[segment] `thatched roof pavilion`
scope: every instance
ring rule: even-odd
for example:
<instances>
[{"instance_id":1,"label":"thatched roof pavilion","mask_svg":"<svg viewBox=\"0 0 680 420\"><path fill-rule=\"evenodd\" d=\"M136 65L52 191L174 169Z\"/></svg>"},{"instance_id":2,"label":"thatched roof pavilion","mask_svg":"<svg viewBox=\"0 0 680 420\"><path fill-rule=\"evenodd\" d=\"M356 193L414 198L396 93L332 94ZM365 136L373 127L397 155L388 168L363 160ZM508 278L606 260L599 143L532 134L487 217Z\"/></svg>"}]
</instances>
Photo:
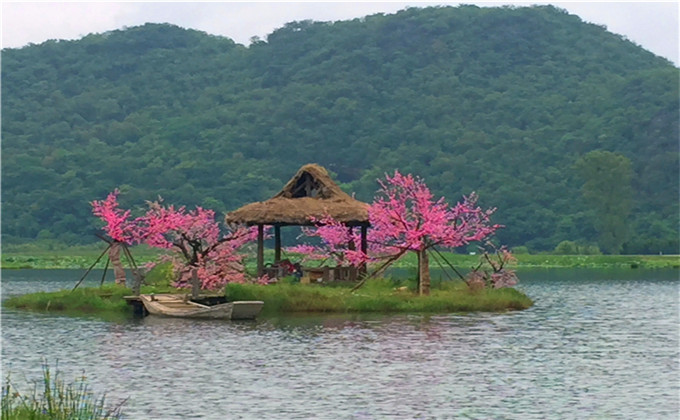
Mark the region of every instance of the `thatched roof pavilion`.
<instances>
[{"instance_id":1,"label":"thatched roof pavilion","mask_svg":"<svg viewBox=\"0 0 680 420\"><path fill-rule=\"evenodd\" d=\"M331 178L325 168L316 164L308 164L301 167L280 192L270 199L262 202L251 203L227 214L225 219L227 223L245 224L250 226L257 225L259 229L258 242L258 277L263 271L263 226L268 225L274 226L275 240L275 262L280 261L280 227L294 225L300 226L311 225L310 218L321 218L327 214L350 227L360 226L362 235L362 249L366 251L366 232L369 225L368 212L369 205L353 198L343 191Z\"/></svg>"}]
</instances>

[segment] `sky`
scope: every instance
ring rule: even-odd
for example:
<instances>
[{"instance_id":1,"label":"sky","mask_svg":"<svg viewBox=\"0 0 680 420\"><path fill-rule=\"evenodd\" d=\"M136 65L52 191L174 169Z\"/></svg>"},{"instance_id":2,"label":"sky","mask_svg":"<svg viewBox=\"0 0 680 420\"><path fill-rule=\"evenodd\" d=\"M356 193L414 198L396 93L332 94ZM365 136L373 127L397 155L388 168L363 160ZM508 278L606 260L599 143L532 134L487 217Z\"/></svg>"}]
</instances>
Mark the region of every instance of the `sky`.
<instances>
[{"instance_id":1,"label":"sky","mask_svg":"<svg viewBox=\"0 0 680 420\"><path fill-rule=\"evenodd\" d=\"M241 44L248 45L254 35L264 40L268 34L292 21L310 19L318 21L346 20L377 13L394 13L407 7L423 7L437 5L458 5L458 2L369 2L365 1L345 2L60 2L20 2L1 0L1 48L18 48L31 43L38 44L50 39L78 39L90 33L99 33L148 23L167 23L228 37ZM609 31L618 34L679 66L679 1L653 2L479 2L469 1L462 3L483 6L551 4L578 16L584 21L606 26Z\"/></svg>"}]
</instances>

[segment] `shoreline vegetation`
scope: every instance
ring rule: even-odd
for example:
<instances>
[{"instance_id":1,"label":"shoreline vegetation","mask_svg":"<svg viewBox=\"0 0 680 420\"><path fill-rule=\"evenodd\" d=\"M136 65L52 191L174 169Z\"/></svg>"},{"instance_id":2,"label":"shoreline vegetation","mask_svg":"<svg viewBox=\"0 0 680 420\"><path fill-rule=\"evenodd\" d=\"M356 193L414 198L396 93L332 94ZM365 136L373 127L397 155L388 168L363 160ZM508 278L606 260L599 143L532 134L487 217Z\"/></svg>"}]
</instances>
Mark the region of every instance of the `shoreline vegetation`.
<instances>
[{"instance_id":1,"label":"shoreline vegetation","mask_svg":"<svg viewBox=\"0 0 680 420\"><path fill-rule=\"evenodd\" d=\"M229 283L223 293L230 301L241 300L264 300L263 315L314 313L427 313L498 312L527 309L533 305L533 301L520 291L511 288L471 290L463 281L434 282L430 296L417 296L414 280L371 279L361 288L353 292L349 284L323 285L307 285L285 281L270 285ZM122 297L133 294L130 288L109 284L101 287L34 293L7 298L2 304L8 308L66 315L95 316L112 321L132 316L132 309ZM187 289L175 289L168 286L143 286L140 293L187 293Z\"/></svg>"},{"instance_id":2,"label":"shoreline vegetation","mask_svg":"<svg viewBox=\"0 0 680 420\"><path fill-rule=\"evenodd\" d=\"M655 269L672 268L680 268L680 255L575 255L541 254L515 254L516 262L507 265L510 268L650 268ZM51 250L24 248L4 250L0 263L2 269L88 269L102 252L99 246L80 246L65 249ZM442 252L448 261L455 266L464 269L476 266L480 260L478 255L461 254ZM146 247L139 246L132 249L132 254L139 265L155 260L161 253L157 250ZM417 268L417 259L412 255L407 255L392 266L396 268ZM273 261L273 252L265 252L265 261ZM94 267L102 270L105 266L105 258ZM252 269L254 259L254 251L252 258L246 258L250 263L246 265Z\"/></svg>"}]
</instances>

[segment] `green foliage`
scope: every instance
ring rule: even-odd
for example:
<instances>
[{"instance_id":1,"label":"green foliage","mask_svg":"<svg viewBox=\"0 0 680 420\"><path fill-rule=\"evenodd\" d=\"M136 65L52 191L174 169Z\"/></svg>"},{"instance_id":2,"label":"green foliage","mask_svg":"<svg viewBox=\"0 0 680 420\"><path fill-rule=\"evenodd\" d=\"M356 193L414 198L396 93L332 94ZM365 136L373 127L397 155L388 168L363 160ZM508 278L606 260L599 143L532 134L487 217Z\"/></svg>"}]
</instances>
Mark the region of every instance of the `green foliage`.
<instances>
[{"instance_id":1,"label":"green foliage","mask_svg":"<svg viewBox=\"0 0 680 420\"><path fill-rule=\"evenodd\" d=\"M577 245L572 241L568 241L566 240L559 243L555 248L554 253L558 255L577 255L579 254Z\"/></svg>"},{"instance_id":2,"label":"green foliage","mask_svg":"<svg viewBox=\"0 0 680 420\"><path fill-rule=\"evenodd\" d=\"M512 248L511 251L514 255L523 255L530 254L528 247L524 246L516 246Z\"/></svg>"},{"instance_id":3,"label":"green foliage","mask_svg":"<svg viewBox=\"0 0 680 420\"><path fill-rule=\"evenodd\" d=\"M58 369L53 376L48 365L43 364L42 393L37 396L37 386L31 394L23 394L14 388L10 379L10 374L7 374L2 390L1 415L2 420L94 420L117 419L122 418L121 408L124 402L113 408L106 408L105 397L93 394L86 382L84 376L70 383L64 382Z\"/></svg>"},{"instance_id":4,"label":"green foliage","mask_svg":"<svg viewBox=\"0 0 680 420\"><path fill-rule=\"evenodd\" d=\"M612 33L551 6L497 8L461 7L411 8L392 15L380 14L342 22L292 22L247 48L231 40L164 24L152 24L88 36L76 41L57 41L2 51L3 246L36 240L77 244L91 241L97 228L88 204L120 186L125 206L162 196L169 204L204 205L223 212L273 196L302 164L316 162L327 167L346 190L355 192L360 200L370 201L376 189L375 179L396 168L422 176L435 193L453 202L474 190L480 194L482 205L499 207L493 221L507 226L498 235L502 243L546 252L565 240L592 242L598 238L590 204L577 199L583 182L573 173L573 162L597 148L629 158L633 177L627 240L622 244L618 236L599 245L608 252L678 253L678 239L678 70L669 62Z\"/></svg>"},{"instance_id":5,"label":"green foliage","mask_svg":"<svg viewBox=\"0 0 680 420\"><path fill-rule=\"evenodd\" d=\"M170 287L175 279L175 275L173 271L172 263L167 262L155 266L145 275L144 282L146 285L160 287Z\"/></svg>"},{"instance_id":6,"label":"green foliage","mask_svg":"<svg viewBox=\"0 0 680 420\"><path fill-rule=\"evenodd\" d=\"M595 150L588 153L577 160L575 167L584 182L582 189L583 197L588 206L593 210L593 224L599 235L599 245L608 253L619 254L626 239L629 214L631 210L633 189L631 183L633 174L631 160L622 155L606 151Z\"/></svg>"}]
</instances>

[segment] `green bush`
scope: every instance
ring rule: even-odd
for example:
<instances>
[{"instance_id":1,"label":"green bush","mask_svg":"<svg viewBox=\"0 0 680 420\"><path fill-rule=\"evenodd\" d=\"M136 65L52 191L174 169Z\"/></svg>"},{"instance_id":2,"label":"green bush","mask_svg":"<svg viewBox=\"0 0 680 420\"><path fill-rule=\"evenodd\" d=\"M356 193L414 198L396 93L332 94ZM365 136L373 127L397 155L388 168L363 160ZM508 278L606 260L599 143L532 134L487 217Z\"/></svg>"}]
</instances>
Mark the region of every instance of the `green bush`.
<instances>
[{"instance_id":1,"label":"green bush","mask_svg":"<svg viewBox=\"0 0 680 420\"><path fill-rule=\"evenodd\" d=\"M163 286L170 287L174 280L175 275L173 271L172 264L169 262L158 264L151 269L145 276L144 283L151 286Z\"/></svg>"},{"instance_id":2,"label":"green bush","mask_svg":"<svg viewBox=\"0 0 680 420\"><path fill-rule=\"evenodd\" d=\"M582 245L579 249L581 255L602 255L602 253L600 249L597 245L593 245L591 244L589 245Z\"/></svg>"},{"instance_id":3,"label":"green bush","mask_svg":"<svg viewBox=\"0 0 680 420\"><path fill-rule=\"evenodd\" d=\"M526 255L530 254L528 247L524 246L523 246L512 247L511 252L515 255Z\"/></svg>"},{"instance_id":4,"label":"green bush","mask_svg":"<svg viewBox=\"0 0 680 420\"><path fill-rule=\"evenodd\" d=\"M554 253L558 255L578 255L578 248L575 242L566 240L559 243L555 248Z\"/></svg>"},{"instance_id":5,"label":"green bush","mask_svg":"<svg viewBox=\"0 0 680 420\"><path fill-rule=\"evenodd\" d=\"M566 240L559 243L554 250L554 254L561 255L601 255L602 253L599 248L595 245L589 244L581 244L571 241Z\"/></svg>"}]
</instances>

